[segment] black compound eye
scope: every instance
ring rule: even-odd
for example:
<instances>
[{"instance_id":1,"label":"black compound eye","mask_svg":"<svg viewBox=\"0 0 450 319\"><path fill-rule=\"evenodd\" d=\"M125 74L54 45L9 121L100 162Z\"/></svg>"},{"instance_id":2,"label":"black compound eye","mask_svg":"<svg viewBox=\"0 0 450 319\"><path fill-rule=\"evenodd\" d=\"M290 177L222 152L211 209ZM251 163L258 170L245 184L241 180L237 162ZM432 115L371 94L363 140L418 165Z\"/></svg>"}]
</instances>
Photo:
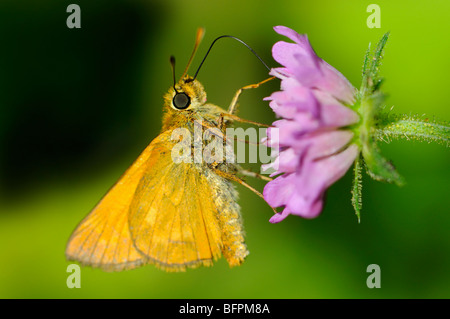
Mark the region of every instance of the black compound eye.
<instances>
[{"instance_id":1,"label":"black compound eye","mask_svg":"<svg viewBox=\"0 0 450 319\"><path fill-rule=\"evenodd\" d=\"M191 102L190 99L190 97L186 94L182 92L183 93L176 93L173 99L173 104L175 107L176 108L181 110L184 109L188 108Z\"/></svg>"}]
</instances>

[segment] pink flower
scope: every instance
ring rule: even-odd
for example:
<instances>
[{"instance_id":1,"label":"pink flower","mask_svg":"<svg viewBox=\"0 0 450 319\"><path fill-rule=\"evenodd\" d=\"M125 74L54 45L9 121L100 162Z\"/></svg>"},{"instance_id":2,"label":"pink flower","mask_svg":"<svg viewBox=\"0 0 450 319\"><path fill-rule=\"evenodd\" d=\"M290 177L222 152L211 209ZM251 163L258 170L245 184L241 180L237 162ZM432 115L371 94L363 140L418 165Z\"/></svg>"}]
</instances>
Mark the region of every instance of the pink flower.
<instances>
[{"instance_id":1,"label":"pink flower","mask_svg":"<svg viewBox=\"0 0 450 319\"><path fill-rule=\"evenodd\" d=\"M278 42L272 48L273 57L282 67L272 69L270 74L281 79L281 91L276 92L266 99L271 101L270 106L280 119L273 123L273 127L268 129L268 146L278 145L278 156L272 164L265 165L266 169L270 167L277 170L272 175L281 175L266 184L263 194L266 201L273 207L284 207L283 211L273 216L269 221L276 224L291 214L313 219L322 211L325 190L344 175L359 154L359 148L353 141L354 133L346 127L359 122L359 115L347 106L355 104L355 89L341 73L317 56L310 44L306 35L301 35L283 25L274 28L276 32L289 38L296 43ZM275 135L274 129L279 130Z\"/></svg>"}]
</instances>

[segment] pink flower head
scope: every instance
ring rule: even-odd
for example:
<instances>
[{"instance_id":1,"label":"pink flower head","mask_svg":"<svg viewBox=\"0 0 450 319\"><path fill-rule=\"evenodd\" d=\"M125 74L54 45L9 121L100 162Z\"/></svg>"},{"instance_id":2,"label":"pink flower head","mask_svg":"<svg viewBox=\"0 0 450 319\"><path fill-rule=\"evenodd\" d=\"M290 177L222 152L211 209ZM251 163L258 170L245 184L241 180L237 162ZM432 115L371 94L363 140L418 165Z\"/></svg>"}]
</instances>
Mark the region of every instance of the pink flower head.
<instances>
[{"instance_id":1,"label":"pink flower head","mask_svg":"<svg viewBox=\"0 0 450 319\"><path fill-rule=\"evenodd\" d=\"M283 211L273 216L269 221L276 224L291 214L313 219L320 213L323 207L324 195L327 188L343 176L355 160L360 151L357 145L353 143L353 132L344 128L359 122L359 116L347 106L354 103L355 89L341 73L316 55L306 35L301 35L283 25L274 28L276 32L289 38L296 43L278 42L272 48L273 57L282 67L272 69L270 74L281 79L281 91L275 92L265 100L270 100L270 106L280 119L273 123L273 127L269 128L267 142L269 146L277 145L278 156L274 163L265 165L266 169L271 167L277 170L272 175L283 174L265 185L263 194L266 201L273 207L284 207ZM272 134L274 129L278 130L277 134Z\"/></svg>"}]
</instances>

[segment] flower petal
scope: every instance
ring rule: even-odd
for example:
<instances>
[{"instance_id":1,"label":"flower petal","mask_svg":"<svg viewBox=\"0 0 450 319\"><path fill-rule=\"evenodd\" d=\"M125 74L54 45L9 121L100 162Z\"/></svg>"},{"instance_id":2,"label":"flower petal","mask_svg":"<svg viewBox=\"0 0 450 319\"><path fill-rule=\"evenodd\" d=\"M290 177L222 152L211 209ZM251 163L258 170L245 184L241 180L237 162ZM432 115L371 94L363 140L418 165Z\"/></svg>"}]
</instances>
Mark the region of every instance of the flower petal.
<instances>
[{"instance_id":1,"label":"flower petal","mask_svg":"<svg viewBox=\"0 0 450 319\"><path fill-rule=\"evenodd\" d=\"M287 37L293 41L299 44L303 42L304 41L302 38L302 37L306 37L299 34L295 31L285 26L275 26L274 29L278 34L282 35Z\"/></svg>"},{"instance_id":2,"label":"flower petal","mask_svg":"<svg viewBox=\"0 0 450 319\"><path fill-rule=\"evenodd\" d=\"M263 193L265 199L270 206L275 207L285 206L287 202L291 195L293 194L295 186L295 174L285 174L280 176L266 184L264 188Z\"/></svg>"},{"instance_id":3,"label":"flower petal","mask_svg":"<svg viewBox=\"0 0 450 319\"><path fill-rule=\"evenodd\" d=\"M351 140L354 134L350 131L346 130L334 130L332 131L316 132L316 133L305 135L302 140L296 141L298 142L291 147L296 150L297 155L303 150L307 151L306 160L313 161L327 157L331 156L337 153L345 147Z\"/></svg>"},{"instance_id":4,"label":"flower petal","mask_svg":"<svg viewBox=\"0 0 450 319\"><path fill-rule=\"evenodd\" d=\"M286 205L292 214L310 218L315 217L319 213L318 209L323 203L323 197L326 189L343 176L347 171L354 161L359 152L357 145L352 145L344 151L321 160L313 161L305 161L304 168L301 175L297 175L296 182L295 192L290 194L290 198Z\"/></svg>"},{"instance_id":5,"label":"flower petal","mask_svg":"<svg viewBox=\"0 0 450 319\"><path fill-rule=\"evenodd\" d=\"M278 213L271 217L269 221L271 223L278 223L285 219L290 213L288 209L286 208L280 213Z\"/></svg>"},{"instance_id":6,"label":"flower petal","mask_svg":"<svg viewBox=\"0 0 450 319\"><path fill-rule=\"evenodd\" d=\"M313 160L305 161L304 166L301 173L297 173L285 174L266 184L263 193L265 200L273 207L285 206L285 213L301 216L305 218L314 218L321 212L323 204L323 199L326 189L345 174L355 159L359 152L357 145L352 145L344 151L321 160ZM274 220L280 221L282 219L276 218Z\"/></svg>"},{"instance_id":7,"label":"flower petal","mask_svg":"<svg viewBox=\"0 0 450 319\"><path fill-rule=\"evenodd\" d=\"M327 92L333 96L337 99L351 105L354 101L355 88L352 85L340 72L323 60L322 59L320 66L323 76L315 85L322 90Z\"/></svg>"},{"instance_id":8,"label":"flower petal","mask_svg":"<svg viewBox=\"0 0 450 319\"><path fill-rule=\"evenodd\" d=\"M270 106L278 116L288 119L293 119L298 112L307 112L313 115L314 117L319 118L320 109L318 100L312 91L309 89L299 85L292 85L282 91L275 92L265 100L271 100Z\"/></svg>"},{"instance_id":9,"label":"flower petal","mask_svg":"<svg viewBox=\"0 0 450 319\"><path fill-rule=\"evenodd\" d=\"M327 127L341 127L351 125L356 123L359 121L359 117L356 112L338 102L337 100L327 93L319 90L313 90L314 94L319 102L320 106L320 115L323 125Z\"/></svg>"},{"instance_id":10,"label":"flower petal","mask_svg":"<svg viewBox=\"0 0 450 319\"><path fill-rule=\"evenodd\" d=\"M316 88L327 92L338 100L351 105L354 101L355 89L347 79L337 70L318 56L313 49L306 35L301 35L291 29L282 26L278 26L274 28L276 32L289 38L296 43L291 43L280 41L275 44L272 49L272 55L277 62L284 66L284 69L276 69L283 74L292 75L303 85L310 88Z\"/></svg>"}]
</instances>

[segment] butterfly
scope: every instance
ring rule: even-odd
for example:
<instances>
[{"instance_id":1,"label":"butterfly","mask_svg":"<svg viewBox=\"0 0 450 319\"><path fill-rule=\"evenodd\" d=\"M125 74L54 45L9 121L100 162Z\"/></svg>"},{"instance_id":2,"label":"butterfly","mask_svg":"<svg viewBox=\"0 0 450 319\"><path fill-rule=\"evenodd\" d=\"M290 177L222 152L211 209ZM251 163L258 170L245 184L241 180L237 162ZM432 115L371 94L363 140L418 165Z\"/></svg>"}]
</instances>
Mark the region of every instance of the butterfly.
<instances>
[{"instance_id":1,"label":"butterfly","mask_svg":"<svg viewBox=\"0 0 450 319\"><path fill-rule=\"evenodd\" d=\"M86 218L82 220L69 239L66 250L66 258L88 266L99 268L106 271L120 271L150 264L167 271L182 271L200 266L211 266L222 254L231 266L240 265L249 253L244 240L244 230L239 206L237 202L238 194L231 181L237 181L261 195L236 175L242 169L236 164L227 162L189 161L174 161L173 150L180 143L180 139L173 138L174 130L181 128L192 134L199 126L204 131L212 128L219 132L223 132L232 120L240 120L234 113L236 102L241 90L237 93L228 111L206 101L206 93L201 83L193 77L187 75L187 70L204 33L203 29L198 29L196 43L191 58L181 79L171 87L164 97L162 131L147 147L94 208ZM173 73L175 61L171 58ZM258 86L263 82L242 89Z\"/></svg>"}]
</instances>

